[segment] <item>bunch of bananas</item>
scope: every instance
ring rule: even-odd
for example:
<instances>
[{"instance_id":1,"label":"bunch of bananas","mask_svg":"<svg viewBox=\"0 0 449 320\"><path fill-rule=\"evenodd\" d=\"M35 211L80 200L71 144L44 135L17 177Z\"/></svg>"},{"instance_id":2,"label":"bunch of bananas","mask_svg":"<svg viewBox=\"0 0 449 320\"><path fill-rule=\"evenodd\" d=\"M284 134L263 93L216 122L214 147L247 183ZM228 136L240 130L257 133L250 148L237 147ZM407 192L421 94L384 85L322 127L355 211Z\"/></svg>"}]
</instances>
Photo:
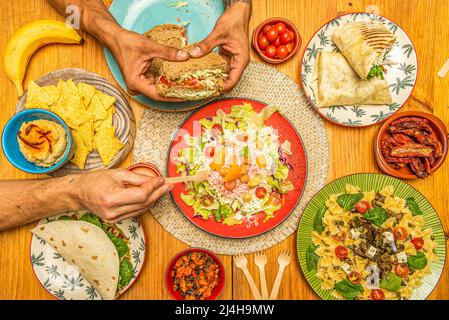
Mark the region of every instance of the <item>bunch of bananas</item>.
<instances>
[{"instance_id":1,"label":"bunch of bananas","mask_svg":"<svg viewBox=\"0 0 449 320\"><path fill-rule=\"evenodd\" d=\"M22 82L31 56L42 46L52 43L77 44L82 44L83 40L79 33L74 29L67 27L66 23L60 21L48 20L39 20L26 24L16 31L8 41L5 48L3 56L3 65L6 75L15 84L19 96L23 95L23 87Z\"/></svg>"}]
</instances>

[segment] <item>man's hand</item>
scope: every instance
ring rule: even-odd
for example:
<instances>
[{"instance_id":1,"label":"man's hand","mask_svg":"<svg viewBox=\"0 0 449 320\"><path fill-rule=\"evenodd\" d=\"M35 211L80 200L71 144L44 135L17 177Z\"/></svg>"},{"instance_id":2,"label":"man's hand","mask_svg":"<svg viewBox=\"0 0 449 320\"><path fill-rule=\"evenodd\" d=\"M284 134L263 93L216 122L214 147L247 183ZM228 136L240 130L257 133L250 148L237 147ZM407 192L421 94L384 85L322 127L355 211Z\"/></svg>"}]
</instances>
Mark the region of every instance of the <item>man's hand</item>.
<instances>
[{"instance_id":1,"label":"man's hand","mask_svg":"<svg viewBox=\"0 0 449 320\"><path fill-rule=\"evenodd\" d=\"M209 36L190 50L190 55L195 58L199 58L204 56L211 52L216 46L221 46L221 53L229 62L229 77L225 82L224 91L229 91L233 89L239 81L242 74L249 62L248 26L251 14L251 1L234 1L229 9L227 9L217 22L213 30Z\"/></svg>"},{"instance_id":2,"label":"man's hand","mask_svg":"<svg viewBox=\"0 0 449 320\"><path fill-rule=\"evenodd\" d=\"M124 29L119 29L117 33L109 47L117 61L120 68L129 92L132 95L143 94L152 99L160 101L178 102L182 100L165 98L157 94L155 83L156 79L148 77L145 73L154 58L161 58L172 61L185 61L191 56L185 51L160 45L148 39L144 36Z\"/></svg>"},{"instance_id":3,"label":"man's hand","mask_svg":"<svg viewBox=\"0 0 449 320\"><path fill-rule=\"evenodd\" d=\"M174 185L165 184L163 178L154 178L141 175L122 169L107 170L77 175L74 179L75 193L80 208L87 209L102 218L105 222L112 223L143 214L163 195L172 189Z\"/></svg>"}]
</instances>

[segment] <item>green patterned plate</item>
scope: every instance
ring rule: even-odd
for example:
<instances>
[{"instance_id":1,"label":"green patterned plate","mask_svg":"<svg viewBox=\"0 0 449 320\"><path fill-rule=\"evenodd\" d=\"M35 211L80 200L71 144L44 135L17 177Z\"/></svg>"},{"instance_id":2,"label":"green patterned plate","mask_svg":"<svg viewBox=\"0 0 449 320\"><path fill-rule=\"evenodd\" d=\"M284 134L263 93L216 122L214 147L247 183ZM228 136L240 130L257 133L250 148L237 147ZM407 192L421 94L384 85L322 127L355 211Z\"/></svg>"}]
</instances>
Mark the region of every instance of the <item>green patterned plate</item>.
<instances>
[{"instance_id":1,"label":"green patterned plate","mask_svg":"<svg viewBox=\"0 0 449 320\"><path fill-rule=\"evenodd\" d=\"M314 196L307 206L302 216L299 226L297 236L297 253L301 268L307 280L313 289L322 299L329 300L337 299L331 295L331 290L321 290L321 280L317 278L314 271L308 271L307 267L306 254L307 249L312 242L311 237L311 233L314 229L314 222L315 216L318 211L324 204L331 194L344 193L346 184L351 184L359 187L364 191L378 191L389 185L395 186L395 195L403 198L414 197L424 214L425 228L432 228L437 246L435 250L439 260L431 262L431 274L425 276L422 280L423 284L415 290L411 298L413 300L423 300L427 298L436 286L442 274L446 257L446 242L442 224L435 210L426 198L418 191L409 185L398 179L389 176L378 174L367 173L365 174L355 174L338 179L327 185Z\"/></svg>"},{"instance_id":2,"label":"green patterned plate","mask_svg":"<svg viewBox=\"0 0 449 320\"><path fill-rule=\"evenodd\" d=\"M320 28L310 41L304 53L300 68L301 82L304 92L314 108L324 117L330 121L342 126L357 127L370 126L382 122L395 113L406 103L412 93L417 79L418 67L417 57L414 46L404 30L387 18L373 14L363 13L354 13L341 16L334 19ZM379 21L385 25L390 31L396 35L397 40L386 59L395 63L387 66L388 72L385 77L390 86L390 90L393 101L392 105L364 106L333 106L329 108L318 108L316 104L315 94L312 83L314 79L313 75L317 56L319 51L338 51L338 49L332 40L332 33L343 24L370 20Z\"/></svg>"}]
</instances>

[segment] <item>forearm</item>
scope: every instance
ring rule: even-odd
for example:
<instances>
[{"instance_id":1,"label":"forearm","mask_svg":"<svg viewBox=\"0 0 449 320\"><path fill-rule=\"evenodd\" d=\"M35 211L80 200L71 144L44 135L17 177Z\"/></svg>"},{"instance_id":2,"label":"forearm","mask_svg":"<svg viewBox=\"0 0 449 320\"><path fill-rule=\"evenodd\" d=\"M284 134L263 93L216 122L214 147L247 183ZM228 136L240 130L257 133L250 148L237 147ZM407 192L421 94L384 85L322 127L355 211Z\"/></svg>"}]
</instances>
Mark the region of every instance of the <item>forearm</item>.
<instances>
[{"instance_id":1,"label":"forearm","mask_svg":"<svg viewBox=\"0 0 449 320\"><path fill-rule=\"evenodd\" d=\"M80 11L80 27L87 32L99 40L101 43L109 48L113 45L113 41L117 35L117 33L123 30L110 13L107 8L101 0L46 0L59 12L65 16L67 15L66 10L67 7L72 5L78 7Z\"/></svg>"},{"instance_id":2,"label":"forearm","mask_svg":"<svg viewBox=\"0 0 449 320\"><path fill-rule=\"evenodd\" d=\"M237 3L249 5L251 8L252 2L252 0L224 0L224 5L225 9L226 9Z\"/></svg>"},{"instance_id":3,"label":"forearm","mask_svg":"<svg viewBox=\"0 0 449 320\"><path fill-rule=\"evenodd\" d=\"M0 207L0 231L22 225L30 222L39 219L69 210L77 210L81 209L75 191L76 189L75 184L76 176L68 176L60 178L37 180L8 180L0 181L0 200L2 204Z\"/></svg>"}]
</instances>

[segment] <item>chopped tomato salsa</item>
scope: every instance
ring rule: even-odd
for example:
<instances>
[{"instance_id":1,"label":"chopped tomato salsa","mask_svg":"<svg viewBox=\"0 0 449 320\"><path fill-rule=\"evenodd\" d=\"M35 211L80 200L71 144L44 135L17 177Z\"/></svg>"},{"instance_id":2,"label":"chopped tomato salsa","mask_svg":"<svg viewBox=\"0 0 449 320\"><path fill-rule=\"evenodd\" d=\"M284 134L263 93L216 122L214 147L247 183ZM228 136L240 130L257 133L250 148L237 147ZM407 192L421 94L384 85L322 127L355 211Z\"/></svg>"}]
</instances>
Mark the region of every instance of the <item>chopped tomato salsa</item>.
<instances>
[{"instance_id":1,"label":"chopped tomato salsa","mask_svg":"<svg viewBox=\"0 0 449 320\"><path fill-rule=\"evenodd\" d=\"M177 260L171 272L171 275L174 280L174 290L179 292L186 300L204 300L209 298L218 284L220 271L217 262L211 257L205 253L201 252L191 252L186 254Z\"/></svg>"}]
</instances>

